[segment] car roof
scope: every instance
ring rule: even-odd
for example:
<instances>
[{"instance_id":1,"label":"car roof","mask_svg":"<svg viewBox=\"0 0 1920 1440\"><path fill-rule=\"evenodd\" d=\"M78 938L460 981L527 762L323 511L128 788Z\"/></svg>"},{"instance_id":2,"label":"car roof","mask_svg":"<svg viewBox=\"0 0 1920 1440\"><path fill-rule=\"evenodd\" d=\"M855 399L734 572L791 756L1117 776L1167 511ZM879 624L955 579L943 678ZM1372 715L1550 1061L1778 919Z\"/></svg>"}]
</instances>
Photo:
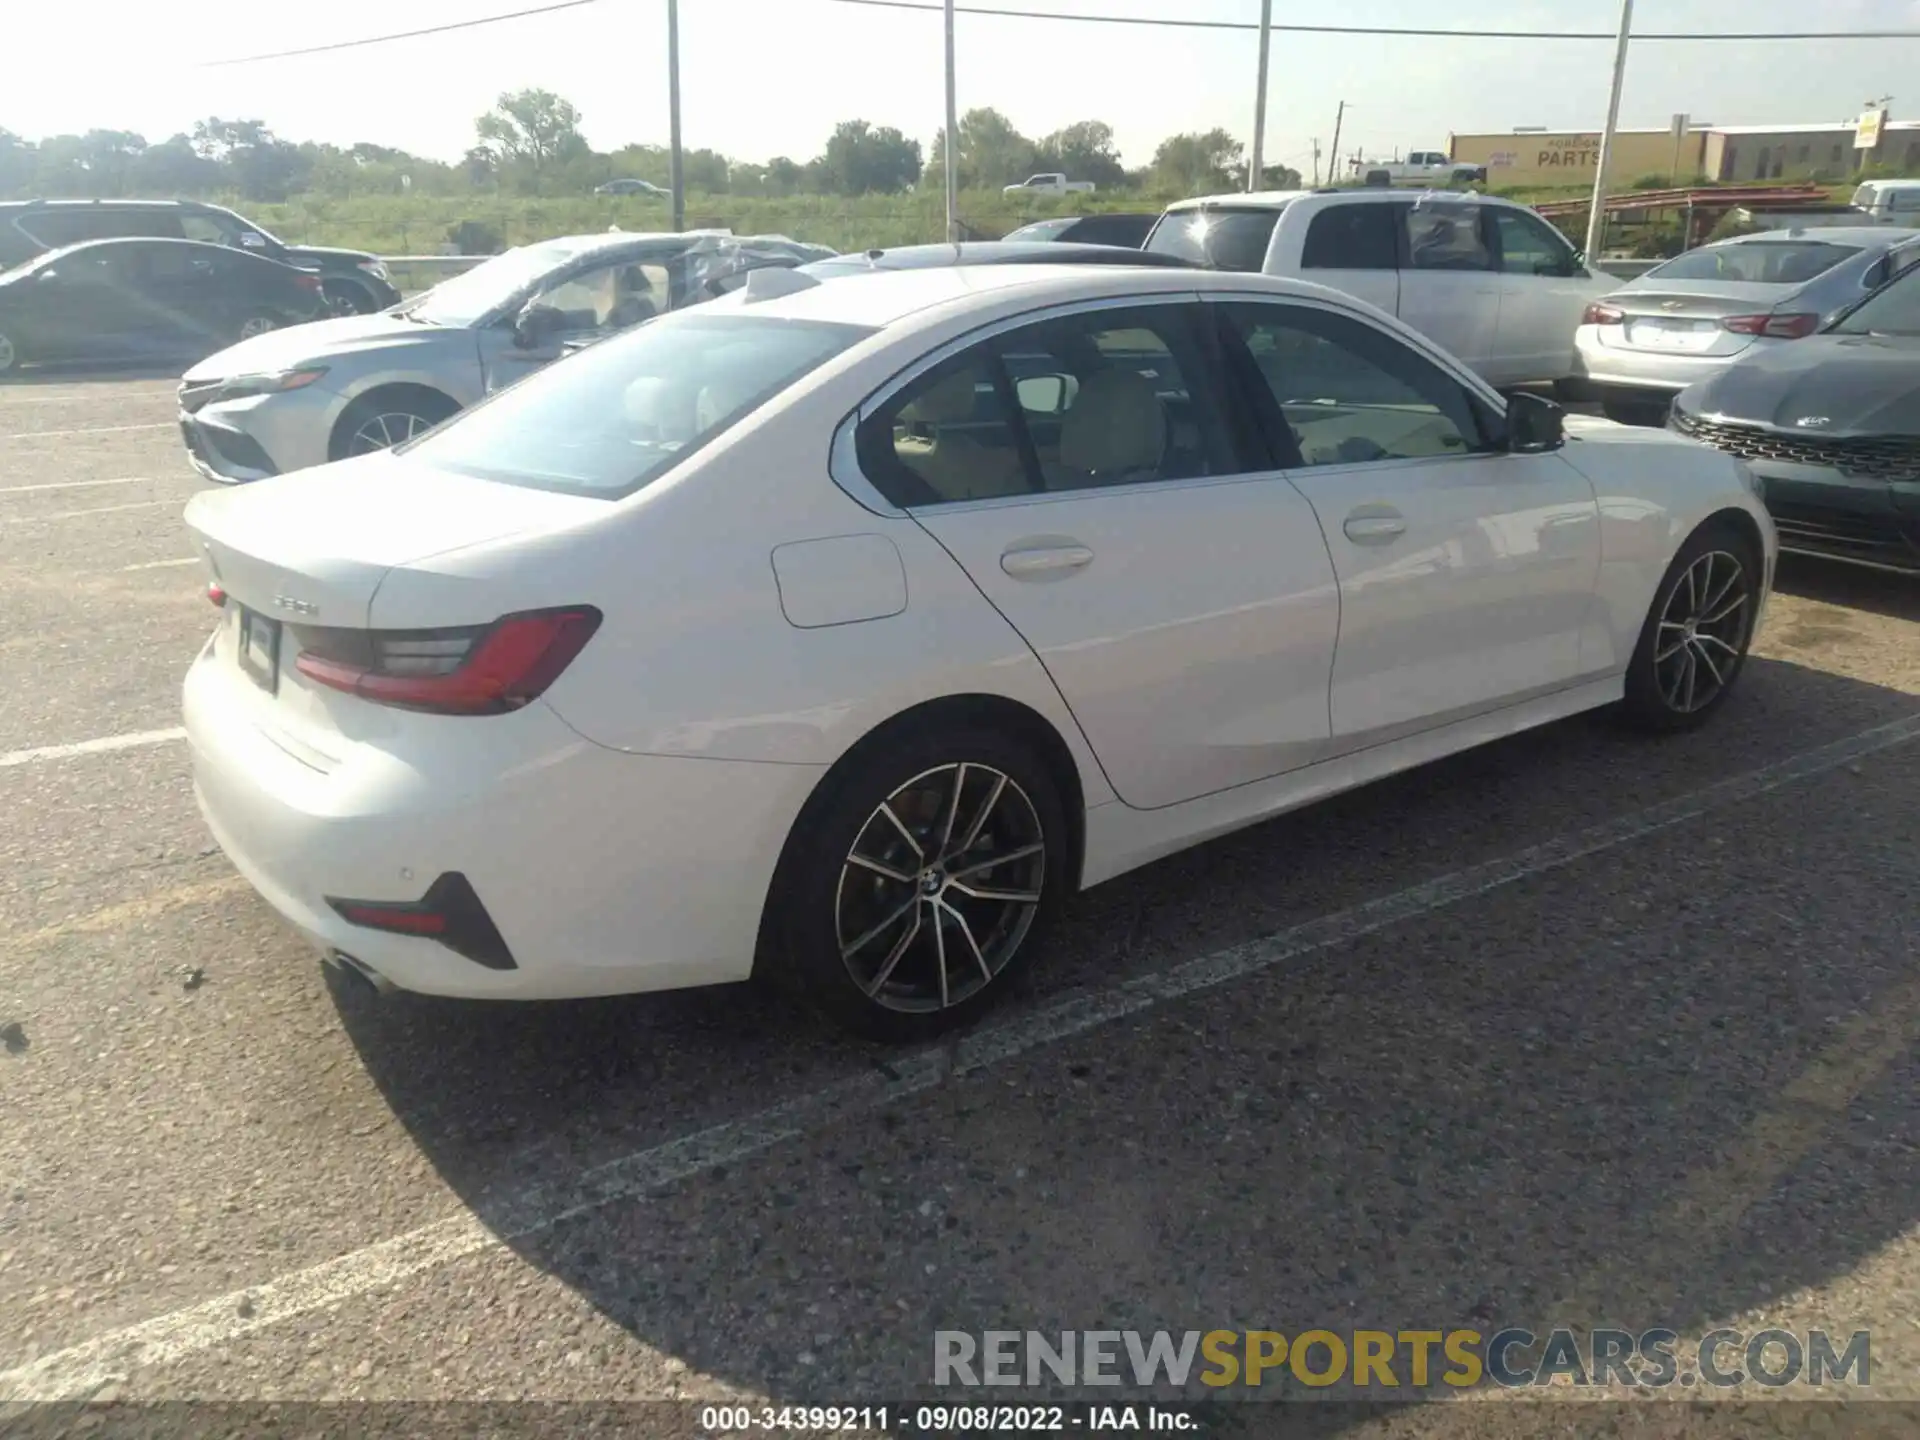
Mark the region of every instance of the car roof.
<instances>
[{"instance_id":1,"label":"car roof","mask_svg":"<svg viewBox=\"0 0 1920 1440\"><path fill-rule=\"evenodd\" d=\"M1527 208L1504 198L1470 190L1456 191L1440 187L1408 187L1392 188L1375 186L1351 188L1331 187L1277 191L1227 193L1191 198L1170 204L1165 213L1178 213L1204 208L1279 209L1297 200L1313 196L1337 196L1346 201L1375 203L1416 201L1431 196L1455 198L1463 202Z\"/></svg>"},{"instance_id":2,"label":"car roof","mask_svg":"<svg viewBox=\"0 0 1920 1440\"><path fill-rule=\"evenodd\" d=\"M864 263L874 272L937 267L1020 263L1043 264L1099 263L1136 266L1183 266L1185 262L1127 247L1078 242L1027 240L922 245L873 250L825 258L802 268L812 271L815 266L837 273Z\"/></svg>"},{"instance_id":3,"label":"car roof","mask_svg":"<svg viewBox=\"0 0 1920 1440\"><path fill-rule=\"evenodd\" d=\"M776 319L842 324L875 329L931 323L957 310L976 309L983 314L1112 297L1166 295L1212 290L1267 293L1275 298L1308 297L1346 304L1351 301L1322 286L1275 277L1183 267L1036 264L952 265L876 271L856 282L829 280L755 301L745 288L696 308L700 311L754 314Z\"/></svg>"},{"instance_id":4,"label":"car roof","mask_svg":"<svg viewBox=\"0 0 1920 1440\"><path fill-rule=\"evenodd\" d=\"M1764 242L1821 243L1825 242L1892 247L1920 238L1920 231L1911 227L1875 226L1843 226L1772 230L1730 237L1711 243L1717 246Z\"/></svg>"},{"instance_id":5,"label":"car roof","mask_svg":"<svg viewBox=\"0 0 1920 1440\"><path fill-rule=\"evenodd\" d=\"M0 201L0 208L19 209L91 209L106 208L162 210L222 210L226 208L208 202L185 199L131 199L94 197L90 198L35 198L24 200Z\"/></svg>"}]
</instances>

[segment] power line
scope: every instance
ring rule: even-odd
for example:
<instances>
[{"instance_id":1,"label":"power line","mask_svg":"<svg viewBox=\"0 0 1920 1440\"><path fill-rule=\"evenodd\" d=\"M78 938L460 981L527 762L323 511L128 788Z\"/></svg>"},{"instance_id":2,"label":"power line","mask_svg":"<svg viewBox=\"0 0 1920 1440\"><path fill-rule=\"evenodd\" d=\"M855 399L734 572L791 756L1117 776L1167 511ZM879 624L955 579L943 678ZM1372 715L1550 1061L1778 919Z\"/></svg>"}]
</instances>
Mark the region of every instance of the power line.
<instances>
[{"instance_id":1,"label":"power line","mask_svg":"<svg viewBox=\"0 0 1920 1440\"><path fill-rule=\"evenodd\" d=\"M604 3L600 0L556 0L544 5L433 26L287 50L198 62L190 68L217 68L279 60L366 47L524 19ZM1518 30L1300 24L1275 22L1272 31L1301 34L1580 41L1615 41L1617 33L1592 31ZM1256 22L1189 19L1009 8L987 5L955 5L956 13L995 18L1250 33L1260 29ZM1681 32L1636 32L1631 38L1637 42L1731 42L1920 39L1920 29L1883 29L1852 31L1792 31L1721 33ZM820 0L820 2L889 10L942 13L940 0Z\"/></svg>"},{"instance_id":2,"label":"power line","mask_svg":"<svg viewBox=\"0 0 1920 1440\"><path fill-rule=\"evenodd\" d=\"M546 5L401 32L390 33L288 50L199 62L188 68L215 68L290 58L351 49L428 36L532 17L598 4L602 0L556 0Z\"/></svg>"}]
</instances>

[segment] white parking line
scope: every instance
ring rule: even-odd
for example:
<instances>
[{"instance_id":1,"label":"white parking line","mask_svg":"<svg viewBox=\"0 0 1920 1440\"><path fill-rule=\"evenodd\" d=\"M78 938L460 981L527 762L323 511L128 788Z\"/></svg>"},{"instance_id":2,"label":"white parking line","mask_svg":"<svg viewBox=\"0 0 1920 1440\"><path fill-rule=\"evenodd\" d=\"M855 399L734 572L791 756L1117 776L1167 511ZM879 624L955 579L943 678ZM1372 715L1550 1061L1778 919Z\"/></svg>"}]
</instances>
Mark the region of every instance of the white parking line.
<instances>
[{"instance_id":1,"label":"white parking line","mask_svg":"<svg viewBox=\"0 0 1920 1440\"><path fill-rule=\"evenodd\" d=\"M156 745L184 739L186 733L183 728L176 727L171 729L136 732L61 745L32 748L0 754L0 768L7 768L31 763Z\"/></svg>"},{"instance_id":2,"label":"white parking line","mask_svg":"<svg viewBox=\"0 0 1920 1440\"><path fill-rule=\"evenodd\" d=\"M200 557L188 557L182 559L147 562L121 567L121 573L190 566L201 563Z\"/></svg>"},{"instance_id":3,"label":"white parking line","mask_svg":"<svg viewBox=\"0 0 1920 1440\"><path fill-rule=\"evenodd\" d=\"M129 425L60 429L12 434L0 433L0 440L11 440L60 438L107 433L122 433L148 430L177 428L177 422L166 421Z\"/></svg>"},{"instance_id":4,"label":"white parking line","mask_svg":"<svg viewBox=\"0 0 1920 1440\"><path fill-rule=\"evenodd\" d=\"M911 1097L953 1077L1013 1059L1126 1016L1257 973L1614 848L1919 737L1920 714L1873 729L1609 822L1477 865L1278 933L1012 1019L944 1049L915 1052L891 1065L891 1076L863 1075L752 1114L642 1150L551 1185L530 1187L503 1198L491 1227L469 1212L457 1214L313 1266L112 1331L0 1373L0 1402L53 1401L87 1396L132 1370L171 1363L291 1318L339 1306L360 1295L482 1251L496 1249L592 1210L760 1153L779 1143Z\"/></svg>"},{"instance_id":5,"label":"white parking line","mask_svg":"<svg viewBox=\"0 0 1920 1440\"><path fill-rule=\"evenodd\" d=\"M111 385L117 387L110 392L97 388L77 393L45 394L10 394L0 391L0 408L15 405L62 403L74 404L92 400L106 399L116 401L148 398L177 397L178 385L163 389L125 390L116 388L123 383L107 379L93 383L97 386ZM84 384L89 382L72 382L78 384Z\"/></svg>"},{"instance_id":6,"label":"white parking line","mask_svg":"<svg viewBox=\"0 0 1920 1440\"><path fill-rule=\"evenodd\" d=\"M155 477L141 476L45 483L0 487L0 495L20 494L154 482Z\"/></svg>"},{"instance_id":7,"label":"white parking line","mask_svg":"<svg viewBox=\"0 0 1920 1440\"><path fill-rule=\"evenodd\" d=\"M0 524L0 530L31 524L79 518L95 515L173 506L184 509L185 500L175 499L131 503L40 515L31 514L9 518Z\"/></svg>"}]
</instances>

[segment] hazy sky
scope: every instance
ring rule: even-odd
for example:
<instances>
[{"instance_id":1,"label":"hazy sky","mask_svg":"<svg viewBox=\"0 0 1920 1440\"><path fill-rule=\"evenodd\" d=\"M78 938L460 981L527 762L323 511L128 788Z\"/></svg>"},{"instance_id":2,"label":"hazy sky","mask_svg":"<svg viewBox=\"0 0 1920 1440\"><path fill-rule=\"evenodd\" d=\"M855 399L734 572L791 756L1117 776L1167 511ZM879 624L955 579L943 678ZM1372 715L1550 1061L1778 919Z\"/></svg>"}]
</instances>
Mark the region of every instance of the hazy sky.
<instances>
[{"instance_id":1,"label":"hazy sky","mask_svg":"<svg viewBox=\"0 0 1920 1440\"><path fill-rule=\"evenodd\" d=\"M197 0L187 8L112 0L17 1L5 23L11 62L0 95L0 126L30 137L91 128L133 129L156 141L207 116L263 119L287 139L373 141L451 160L473 142L473 121L503 89L542 85L574 101L596 148L666 139L665 0L604 0L581 9L347 52L221 68L203 62L511 11L538 0L329 0L323 5ZM816 154L836 120L859 116L929 142L942 120L942 21L937 13L894 12L822 0L680 0L684 141L749 159ZM1314 137L1330 140L1337 102L1349 102L1343 150L1443 147L1450 131L1597 127L1605 115L1611 40L1471 40L1278 34L1272 43L1267 158L1305 167ZM1033 136L1085 117L1109 121L1129 163L1143 163L1164 134L1219 126L1251 136L1256 57L1254 34L960 15L956 26L959 107L994 105ZM1640 42L1630 54L1621 123L1664 127L1676 110L1719 124L1841 121L1888 92L1896 119L1920 115L1920 84L1901 94L1904 79L1920 72L1920 40L1753 43ZM1613 0L1274 0L1275 22L1611 31L1619 16ZM1920 28L1919 0L1638 0L1636 31ZM1260 0L976 0L1006 8L1256 22Z\"/></svg>"}]
</instances>

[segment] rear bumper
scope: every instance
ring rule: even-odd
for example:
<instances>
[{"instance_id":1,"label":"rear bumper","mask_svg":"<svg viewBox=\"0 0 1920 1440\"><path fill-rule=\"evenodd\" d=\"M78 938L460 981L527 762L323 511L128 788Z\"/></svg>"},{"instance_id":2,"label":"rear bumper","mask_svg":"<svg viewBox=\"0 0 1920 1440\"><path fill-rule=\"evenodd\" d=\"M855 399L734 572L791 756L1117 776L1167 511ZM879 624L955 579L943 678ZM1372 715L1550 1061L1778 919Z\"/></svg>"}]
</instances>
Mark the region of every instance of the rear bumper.
<instances>
[{"instance_id":1,"label":"rear bumper","mask_svg":"<svg viewBox=\"0 0 1920 1440\"><path fill-rule=\"evenodd\" d=\"M189 672L183 700L196 795L207 824L236 868L315 948L347 955L395 989L469 998L551 999L627 993L742 980L750 974L763 904L785 836L822 771L814 767L630 755L585 742L543 704L500 718L441 718L377 711L366 728L378 741L337 737L337 757L299 757L262 722L260 696L225 654L209 645ZM489 968L430 938L394 934L350 923L328 901L416 902L447 871L466 877L512 956L513 968Z\"/></svg>"},{"instance_id":2,"label":"rear bumper","mask_svg":"<svg viewBox=\"0 0 1920 1440\"><path fill-rule=\"evenodd\" d=\"M1628 350L1600 343L1597 326L1581 325L1576 332L1575 347L1581 374L1594 384L1649 392L1667 398L1708 377L1712 377L1765 342L1757 340L1742 349L1738 355L1704 356Z\"/></svg>"}]
</instances>

